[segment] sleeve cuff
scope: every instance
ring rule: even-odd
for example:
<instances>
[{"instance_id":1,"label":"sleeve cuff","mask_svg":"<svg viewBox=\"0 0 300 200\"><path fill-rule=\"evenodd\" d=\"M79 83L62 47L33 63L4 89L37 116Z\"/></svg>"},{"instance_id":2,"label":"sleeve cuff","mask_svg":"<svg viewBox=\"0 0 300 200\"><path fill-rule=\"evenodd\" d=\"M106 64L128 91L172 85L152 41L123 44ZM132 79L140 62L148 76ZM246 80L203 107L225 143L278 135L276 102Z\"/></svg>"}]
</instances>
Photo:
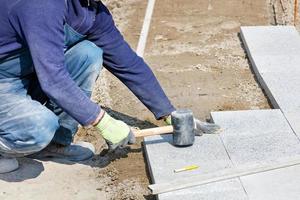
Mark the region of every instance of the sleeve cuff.
<instances>
[{"instance_id":1,"label":"sleeve cuff","mask_svg":"<svg viewBox=\"0 0 300 200\"><path fill-rule=\"evenodd\" d=\"M96 106L95 113L94 111L92 115L90 115L90 117L83 122L82 125L85 126L91 125L96 119L100 113L101 111L101 109L99 105L95 104Z\"/></svg>"}]
</instances>

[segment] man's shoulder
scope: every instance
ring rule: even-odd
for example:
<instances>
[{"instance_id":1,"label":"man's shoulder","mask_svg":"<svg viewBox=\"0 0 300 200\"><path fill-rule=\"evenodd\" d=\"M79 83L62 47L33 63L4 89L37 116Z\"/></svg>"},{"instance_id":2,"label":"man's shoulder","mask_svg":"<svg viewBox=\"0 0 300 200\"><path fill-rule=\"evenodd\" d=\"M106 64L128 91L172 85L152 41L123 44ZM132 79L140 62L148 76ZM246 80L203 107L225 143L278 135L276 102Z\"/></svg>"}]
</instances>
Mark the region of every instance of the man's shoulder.
<instances>
[{"instance_id":1,"label":"man's shoulder","mask_svg":"<svg viewBox=\"0 0 300 200\"><path fill-rule=\"evenodd\" d=\"M8 4L8 8L10 11L10 13L16 13L14 14L23 13L34 15L42 12L52 14L65 10L66 2L68 0L10 0Z\"/></svg>"}]
</instances>

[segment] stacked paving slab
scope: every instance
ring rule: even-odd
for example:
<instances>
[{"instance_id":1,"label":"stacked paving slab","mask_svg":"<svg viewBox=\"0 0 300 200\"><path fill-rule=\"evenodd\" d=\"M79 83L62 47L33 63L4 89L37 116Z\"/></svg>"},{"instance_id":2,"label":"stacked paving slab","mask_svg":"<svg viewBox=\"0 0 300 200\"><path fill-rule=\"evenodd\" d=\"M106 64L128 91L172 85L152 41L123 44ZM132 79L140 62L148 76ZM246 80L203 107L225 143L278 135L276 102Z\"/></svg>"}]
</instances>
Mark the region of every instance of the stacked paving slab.
<instances>
[{"instance_id":1,"label":"stacked paving slab","mask_svg":"<svg viewBox=\"0 0 300 200\"><path fill-rule=\"evenodd\" d=\"M299 159L300 153L300 77L300 36L294 27L272 26L274 27L241 27L241 34L249 57L258 80L276 109L272 110L262 110L215 112L211 113L213 121L222 127L223 131L218 135L205 135L201 137L196 137L195 145L185 148L179 148L172 146L172 135L145 137L145 148L152 180L154 184L173 182L181 179L232 168L240 168L252 166L262 166L275 164L285 160ZM196 200L202 199L207 200L217 199L228 200L239 200L248 199L252 200L300 199L300 165L294 166L227 180L161 194L157 195L159 200L179 200L183 199ZM190 165L198 165L200 169L179 173L174 173L174 169L178 169Z\"/></svg>"}]
</instances>

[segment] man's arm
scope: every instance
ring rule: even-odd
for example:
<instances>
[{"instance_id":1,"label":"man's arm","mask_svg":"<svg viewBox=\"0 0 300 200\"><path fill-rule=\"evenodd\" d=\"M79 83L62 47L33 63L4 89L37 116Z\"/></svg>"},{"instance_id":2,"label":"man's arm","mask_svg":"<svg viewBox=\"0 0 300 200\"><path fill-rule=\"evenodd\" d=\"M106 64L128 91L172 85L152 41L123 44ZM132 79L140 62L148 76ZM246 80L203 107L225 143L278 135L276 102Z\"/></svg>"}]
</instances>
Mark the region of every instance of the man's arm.
<instances>
[{"instance_id":1,"label":"man's arm","mask_svg":"<svg viewBox=\"0 0 300 200\"><path fill-rule=\"evenodd\" d=\"M175 110L166 96L159 83L151 70L143 60L142 58L138 57L134 51L130 47L117 29L111 15L106 7L101 3L99 3L99 11L96 17L93 27L89 30L88 39L100 47L104 53L104 66L113 74L123 82L156 117L158 119L169 114Z\"/></svg>"},{"instance_id":2,"label":"man's arm","mask_svg":"<svg viewBox=\"0 0 300 200\"><path fill-rule=\"evenodd\" d=\"M100 112L100 107L91 101L75 83L71 78L64 64L64 19L65 5L63 0L48 0L44 1L34 0L30 0L30 4L28 1L19 1L13 9L14 17L12 20L16 20L15 24L19 24L20 28L19 33L26 42L30 51L39 82L43 90L51 100L52 100L71 116L83 125L88 125L93 123L96 119Z\"/></svg>"}]
</instances>

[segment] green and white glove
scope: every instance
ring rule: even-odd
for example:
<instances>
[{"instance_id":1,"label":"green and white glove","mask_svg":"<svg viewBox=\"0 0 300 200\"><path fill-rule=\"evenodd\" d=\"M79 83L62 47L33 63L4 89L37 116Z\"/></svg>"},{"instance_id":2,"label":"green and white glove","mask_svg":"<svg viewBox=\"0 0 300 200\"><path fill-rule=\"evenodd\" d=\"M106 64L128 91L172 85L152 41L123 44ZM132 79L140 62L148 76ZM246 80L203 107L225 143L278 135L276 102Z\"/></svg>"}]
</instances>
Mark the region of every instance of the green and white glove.
<instances>
[{"instance_id":1,"label":"green and white glove","mask_svg":"<svg viewBox=\"0 0 300 200\"><path fill-rule=\"evenodd\" d=\"M204 134L217 134L221 130L220 126L217 125L213 123L204 122L199 120L200 119L194 118L194 126L195 134L198 136L200 136ZM167 125L172 125L171 115L170 115L163 119Z\"/></svg>"},{"instance_id":2,"label":"green and white glove","mask_svg":"<svg viewBox=\"0 0 300 200\"><path fill-rule=\"evenodd\" d=\"M128 125L122 121L112 118L109 114L105 113L101 120L96 126L97 128L100 132L103 137L106 141L109 147L109 150L112 151L116 149L117 148L123 148L129 144L133 144L136 141L134 136Z\"/></svg>"}]
</instances>

